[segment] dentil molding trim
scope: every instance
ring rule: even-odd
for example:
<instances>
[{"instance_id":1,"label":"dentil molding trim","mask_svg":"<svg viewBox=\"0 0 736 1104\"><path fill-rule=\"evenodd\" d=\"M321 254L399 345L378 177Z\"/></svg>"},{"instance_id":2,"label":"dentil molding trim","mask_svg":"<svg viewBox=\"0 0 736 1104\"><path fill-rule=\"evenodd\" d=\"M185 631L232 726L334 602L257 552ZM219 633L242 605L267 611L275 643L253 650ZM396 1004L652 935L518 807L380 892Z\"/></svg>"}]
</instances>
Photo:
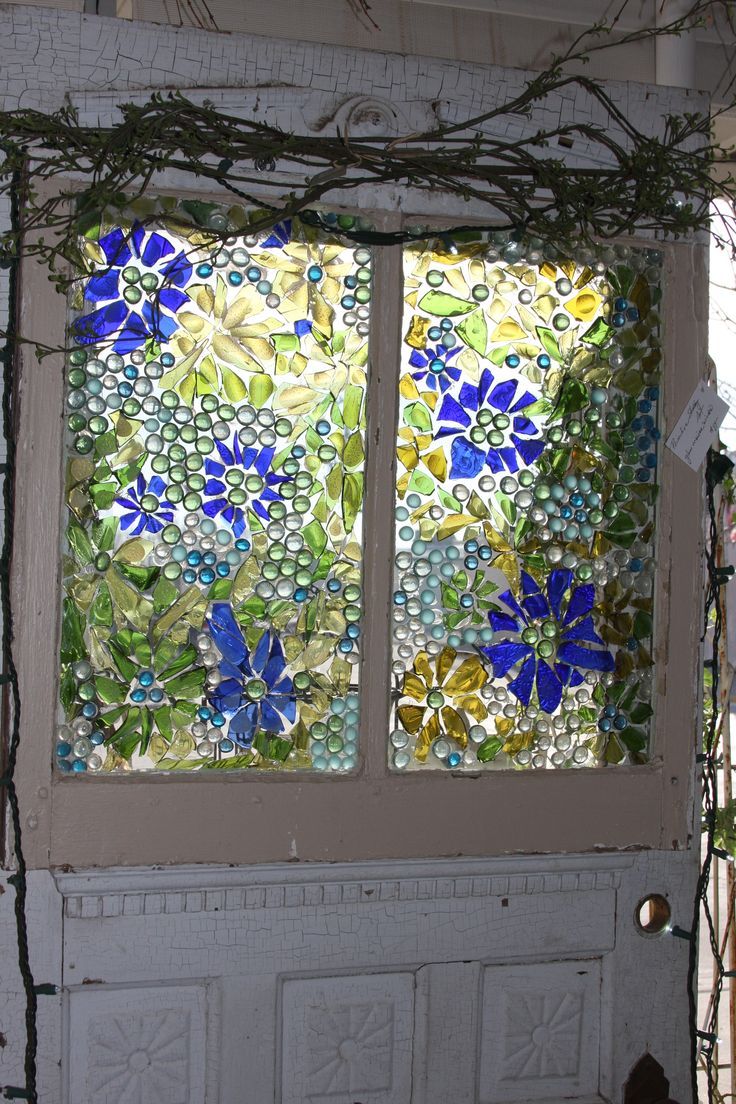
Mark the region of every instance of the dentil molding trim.
<instances>
[{"instance_id":1,"label":"dentil molding trim","mask_svg":"<svg viewBox=\"0 0 736 1104\"><path fill-rule=\"evenodd\" d=\"M68 919L186 913L211 913L223 911L402 901L608 890L619 887L622 872L634 864L633 854L594 854L577 856L532 857L331 864L286 864L241 867L181 866L166 868L120 868L53 874L64 901L64 914Z\"/></svg>"}]
</instances>

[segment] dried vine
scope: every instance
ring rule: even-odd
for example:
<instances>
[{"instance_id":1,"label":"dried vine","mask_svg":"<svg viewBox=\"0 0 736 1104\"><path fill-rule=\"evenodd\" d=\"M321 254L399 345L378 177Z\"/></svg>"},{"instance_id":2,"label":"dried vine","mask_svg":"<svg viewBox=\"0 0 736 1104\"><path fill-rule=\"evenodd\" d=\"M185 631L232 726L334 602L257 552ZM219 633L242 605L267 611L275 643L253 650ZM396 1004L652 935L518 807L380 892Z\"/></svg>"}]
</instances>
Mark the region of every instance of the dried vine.
<instances>
[{"instance_id":1,"label":"dried vine","mask_svg":"<svg viewBox=\"0 0 736 1104\"><path fill-rule=\"evenodd\" d=\"M712 139L711 118L699 113L667 116L659 138L644 133L629 120L598 81L569 72L596 52L664 35L678 35L720 12L731 18L733 0L696 0L688 13L663 27L632 31L611 39L629 0L625 0L611 24L595 24L511 99L473 118L420 133L358 140L339 132L333 137L292 135L273 126L220 112L211 103L195 104L179 93L153 94L147 103L121 105L121 121L110 127L83 126L70 105L50 115L30 109L0 114L0 143L6 157L0 173L0 194L9 192L14 172L25 171L29 182L29 202L25 213L24 250L41 258L62 288L79 264L78 233L86 218L148 192L164 170L175 170L202 185L223 189L246 205L260 209L249 225L254 233L327 200L349 205L351 195L362 185L402 185L425 191L440 191L474 203L474 211L487 210L489 225L539 237L562 248L647 230L674 239L707 228L712 200L736 195L736 180L732 173L717 181L712 178L712 164L728 162L729 153ZM515 140L487 133L487 128L512 118L531 118L551 95L578 87L604 109L608 123L571 122L540 129L532 136ZM580 140L589 153L605 163L600 167L569 167L560 151ZM371 244L390 244L421 235L421 231L385 234L360 229L347 236ZM729 224L719 231L724 245L736 246L736 226ZM18 246L9 234L2 243L10 252ZM217 241L218 229L208 225L208 234ZM40 184L56 185L52 194Z\"/></svg>"}]
</instances>

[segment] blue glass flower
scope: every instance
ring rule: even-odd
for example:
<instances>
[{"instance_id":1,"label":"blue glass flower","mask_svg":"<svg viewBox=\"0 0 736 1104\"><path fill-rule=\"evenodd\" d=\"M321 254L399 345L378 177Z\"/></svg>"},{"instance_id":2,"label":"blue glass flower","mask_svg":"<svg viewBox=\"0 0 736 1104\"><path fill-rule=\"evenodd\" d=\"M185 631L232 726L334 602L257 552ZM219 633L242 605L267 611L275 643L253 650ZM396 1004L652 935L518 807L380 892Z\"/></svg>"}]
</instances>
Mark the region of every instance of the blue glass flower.
<instances>
[{"instance_id":1,"label":"blue glass flower","mask_svg":"<svg viewBox=\"0 0 736 1104\"><path fill-rule=\"evenodd\" d=\"M277 489L281 483L290 481L290 477L279 475L269 470L276 451L274 447L242 447L235 432L230 448L219 440L214 441L221 461L207 457L204 462L205 472L208 477L203 493L207 499L202 508L207 516L211 518L221 515L231 527L235 536L240 537L246 529L246 520L243 506L247 504L262 520L269 522L267 503L283 499ZM250 491L247 486L247 474L260 476L260 489ZM243 505L230 501L235 487L241 493L237 496L244 498ZM233 471L237 472L237 481L231 483Z\"/></svg>"},{"instance_id":2,"label":"blue glass flower","mask_svg":"<svg viewBox=\"0 0 736 1104\"><path fill-rule=\"evenodd\" d=\"M219 668L222 680L212 693L212 703L217 710L230 717L229 736L242 747L249 749L258 729L273 733L284 731L284 719L293 723L296 718L296 698L292 681L284 672L286 664L279 638L265 630L251 654L229 605L225 603L214 603L208 625L213 639L222 656Z\"/></svg>"},{"instance_id":3,"label":"blue glass flower","mask_svg":"<svg viewBox=\"0 0 736 1104\"><path fill-rule=\"evenodd\" d=\"M424 351L414 349L409 359L410 365L417 370L411 373L413 379L417 382L425 382L426 386L434 390L446 391L454 381L459 381L461 374L461 370L450 362L462 351L462 345L450 349L438 344L434 349L429 347Z\"/></svg>"},{"instance_id":4,"label":"blue glass flower","mask_svg":"<svg viewBox=\"0 0 736 1104\"><path fill-rule=\"evenodd\" d=\"M611 672L615 666L613 657L596 631L591 613L596 595L593 584L579 585L571 589L574 574L568 569L554 569L547 578L546 596L532 577L526 572L521 572L522 597L518 603L510 589L499 596L513 615L498 611L489 614L492 630L506 635L497 642L479 649L493 664L494 677L501 678L520 664L520 668L508 687L523 705L528 706L535 682L540 709L552 714L560 704L563 688L580 684L584 680L581 671Z\"/></svg>"},{"instance_id":5,"label":"blue glass flower","mask_svg":"<svg viewBox=\"0 0 736 1104\"><path fill-rule=\"evenodd\" d=\"M525 465L533 464L545 448L539 428L522 412L536 401L535 396L521 386L521 381L510 377L496 382L491 369L485 368L477 384L462 383L457 399L447 391L434 418L439 427L435 434L435 441L452 437L450 478L475 478L486 465L495 473L504 471L515 472L519 470L519 457Z\"/></svg>"},{"instance_id":6,"label":"blue glass flower","mask_svg":"<svg viewBox=\"0 0 736 1104\"><path fill-rule=\"evenodd\" d=\"M73 337L80 344L94 344L117 333L112 349L119 354L126 355L152 340L159 344L168 340L178 327L173 316L190 297L182 290L191 277L192 267L183 250L176 254L174 245L158 232L148 232L139 224L135 224L128 235L119 227L101 238L99 242L108 266L88 279L84 293L85 301L96 305L96 309L77 319L72 326ZM123 270L134 278L133 283L123 277Z\"/></svg>"},{"instance_id":7,"label":"blue glass flower","mask_svg":"<svg viewBox=\"0 0 736 1104\"><path fill-rule=\"evenodd\" d=\"M124 512L120 521L120 527L123 531L130 529L133 537L145 532L157 533L174 520L174 506L164 498L166 486L160 476L154 475L147 484L142 474L139 474L135 484L116 497L116 502L122 507Z\"/></svg>"}]
</instances>

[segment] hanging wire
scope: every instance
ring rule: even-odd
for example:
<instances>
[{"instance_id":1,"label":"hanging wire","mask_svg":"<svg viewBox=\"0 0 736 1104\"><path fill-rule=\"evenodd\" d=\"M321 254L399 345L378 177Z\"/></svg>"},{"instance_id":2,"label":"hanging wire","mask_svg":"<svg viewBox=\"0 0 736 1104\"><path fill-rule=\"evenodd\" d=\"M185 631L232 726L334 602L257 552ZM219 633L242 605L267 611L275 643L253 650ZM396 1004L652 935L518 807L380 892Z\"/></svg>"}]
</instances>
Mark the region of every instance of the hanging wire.
<instances>
[{"instance_id":1,"label":"hanging wire","mask_svg":"<svg viewBox=\"0 0 736 1104\"><path fill-rule=\"evenodd\" d=\"M8 746L4 773L1 780L7 794L12 834L11 846L16 870L8 879L15 891L14 909L18 944L18 962L25 998L24 1088L5 1086L2 1091L6 1099L25 1099L37 1104L37 994L30 962L27 922L27 868L22 846L22 830L15 776L20 738L21 702L18 678L13 652L13 614L11 601L10 578L14 529L16 450L14 415L15 372L17 349L19 294L19 248L17 244L0 254L2 265L8 272L8 317L4 343L0 352L2 367L2 429L7 448L3 493L5 512L5 526L0 559L0 607L2 611L2 677L7 687L10 710ZM22 181L17 172L10 193L11 242L20 241Z\"/></svg>"},{"instance_id":2,"label":"hanging wire","mask_svg":"<svg viewBox=\"0 0 736 1104\"><path fill-rule=\"evenodd\" d=\"M710 707L704 730L702 752L697 758L702 765L702 819L705 850L698 877L691 929L689 934L688 993L691 1054L691 1078L693 1103L698 1102L698 1069L701 1059L706 1071L708 1104L715 1104L717 1088L717 1071L714 1058L714 1050L717 1042L719 1010L725 972L718 936L708 896L713 858L724 854L715 844L716 816L718 797L718 713L720 680L719 647L723 628L719 588L729 580L729 574L718 566L717 553L719 539L716 500L717 487L731 471L733 464L726 456L711 449L708 454L705 479L708 526L705 551L706 581L703 640L707 637L712 617L712 636L706 665L712 671L709 691ZM711 1004L704 1026L699 1028L697 1007L698 951L698 933L703 917L713 960L714 978Z\"/></svg>"}]
</instances>

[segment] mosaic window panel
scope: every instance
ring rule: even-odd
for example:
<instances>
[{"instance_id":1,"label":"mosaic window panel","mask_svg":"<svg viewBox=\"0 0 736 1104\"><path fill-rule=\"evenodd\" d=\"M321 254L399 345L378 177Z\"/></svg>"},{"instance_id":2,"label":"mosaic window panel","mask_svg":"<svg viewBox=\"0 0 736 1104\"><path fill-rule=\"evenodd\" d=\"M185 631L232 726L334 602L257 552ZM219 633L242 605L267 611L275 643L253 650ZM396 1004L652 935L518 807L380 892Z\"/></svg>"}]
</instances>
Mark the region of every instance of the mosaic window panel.
<instances>
[{"instance_id":1,"label":"mosaic window panel","mask_svg":"<svg viewBox=\"0 0 736 1104\"><path fill-rule=\"evenodd\" d=\"M87 271L73 293L67 377L67 511L63 553L59 768L72 772L248 768L347 771L357 766L359 649L370 255L294 220L257 237L247 236L247 215L198 203L168 204L155 221L102 222L81 240ZM229 218L234 234L214 247L205 227L226 227Z\"/></svg>"},{"instance_id":2,"label":"mosaic window panel","mask_svg":"<svg viewBox=\"0 0 736 1104\"><path fill-rule=\"evenodd\" d=\"M560 768L646 761L652 715L652 636L658 431L660 255L621 247L567 261L506 238L413 246L405 251L405 300L398 439L390 764L396 769L482 770L504 768Z\"/></svg>"}]
</instances>

